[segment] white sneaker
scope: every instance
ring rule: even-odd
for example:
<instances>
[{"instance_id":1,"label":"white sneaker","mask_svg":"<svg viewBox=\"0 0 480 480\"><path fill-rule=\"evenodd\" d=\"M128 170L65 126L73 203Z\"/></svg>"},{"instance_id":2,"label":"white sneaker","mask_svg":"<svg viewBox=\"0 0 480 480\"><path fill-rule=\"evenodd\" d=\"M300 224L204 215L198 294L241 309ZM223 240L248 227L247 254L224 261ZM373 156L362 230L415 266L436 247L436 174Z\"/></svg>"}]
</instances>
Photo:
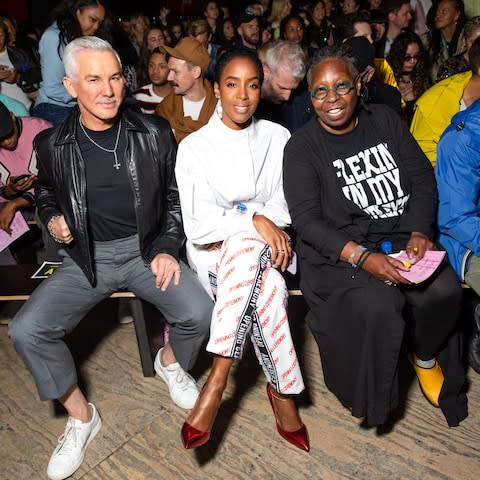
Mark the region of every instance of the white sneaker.
<instances>
[{"instance_id":1,"label":"white sneaker","mask_svg":"<svg viewBox=\"0 0 480 480\"><path fill-rule=\"evenodd\" d=\"M87 446L99 431L102 425L100 417L94 405L89 403L92 410L92 418L88 424L69 416L64 433L58 440L58 444L51 457L47 469L47 474L50 480L62 480L72 475L82 464Z\"/></svg>"},{"instance_id":2,"label":"white sneaker","mask_svg":"<svg viewBox=\"0 0 480 480\"><path fill-rule=\"evenodd\" d=\"M155 358L154 365L155 370L159 377L164 380L168 387L171 398L176 405L184 409L192 409L199 395L199 393L195 381L191 375L184 371L178 363L174 363L167 366L166 367L162 365L160 358L163 347L158 352Z\"/></svg>"}]
</instances>

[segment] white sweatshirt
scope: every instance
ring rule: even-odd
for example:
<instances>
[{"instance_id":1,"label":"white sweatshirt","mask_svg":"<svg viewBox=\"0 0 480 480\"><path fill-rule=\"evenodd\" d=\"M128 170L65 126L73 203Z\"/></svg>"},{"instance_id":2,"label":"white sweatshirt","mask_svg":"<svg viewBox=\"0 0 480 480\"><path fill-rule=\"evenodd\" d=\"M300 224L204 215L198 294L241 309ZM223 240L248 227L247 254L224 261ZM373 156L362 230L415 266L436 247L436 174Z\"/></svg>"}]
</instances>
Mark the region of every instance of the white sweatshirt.
<instances>
[{"instance_id":1,"label":"white sweatshirt","mask_svg":"<svg viewBox=\"0 0 480 480\"><path fill-rule=\"evenodd\" d=\"M187 238L187 253L189 262L208 291L208 269L214 262L218 252L209 252L204 249L204 245L224 240L231 234L244 230L255 230L252 221L254 213L265 215L278 226L282 228L290 224L290 217L283 191L283 149L290 136L289 131L278 124L265 120L253 120L247 128L238 131L225 126L220 117L221 113L218 109L212 116L208 124L184 139L179 145L175 172L179 190L184 227ZM240 202L248 208L244 214L237 214L235 207Z\"/></svg>"}]
</instances>

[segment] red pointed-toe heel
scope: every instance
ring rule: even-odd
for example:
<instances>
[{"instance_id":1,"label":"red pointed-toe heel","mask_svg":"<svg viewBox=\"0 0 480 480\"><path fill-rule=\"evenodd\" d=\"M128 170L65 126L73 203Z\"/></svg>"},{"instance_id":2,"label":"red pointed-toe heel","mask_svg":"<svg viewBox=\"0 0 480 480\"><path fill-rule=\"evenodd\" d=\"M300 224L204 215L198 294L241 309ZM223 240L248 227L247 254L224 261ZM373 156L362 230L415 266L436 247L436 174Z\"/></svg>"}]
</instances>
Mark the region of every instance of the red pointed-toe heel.
<instances>
[{"instance_id":1,"label":"red pointed-toe heel","mask_svg":"<svg viewBox=\"0 0 480 480\"><path fill-rule=\"evenodd\" d=\"M281 437L296 447L309 453L310 448L308 432L304 424L298 429L294 431L286 431L281 427L277 417L277 413L275 409L273 398L274 395L270 383L267 383L266 389L268 398L274 414L276 423L277 430ZM281 401L285 401L287 399L275 396L275 398Z\"/></svg>"},{"instance_id":2,"label":"red pointed-toe heel","mask_svg":"<svg viewBox=\"0 0 480 480\"><path fill-rule=\"evenodd\" d=\"M181 430L181 435L184 447L187 449L195 448L203 445L209 441L211 431L221 403L223 393L226 387L229 371L233 362L233 358L214 356L212 369L207 380L187 420L191 422L185 421ZM190 423L194 423L205 429L205 431L199 430Z\"/></svg>"},{"instance_id":3,"label":"red pointed-toe heel","mask_svg":"<svg viewBox=\"0 0 480 480\"><path fill-rule=\"evenodd\" d=\"M182 441L185 449L190 449L198 447L203 445L209 441L210 435L210 431L202 431L194 427L186 421L185 421L182 427L181 432ZM203 393L206 386L206 383L202 388L201 394ZM197 405L199 399L197 399L197 403L195 404L194 409Z\"/></svg>"},{"instance_id":4,"label":"red pointed-toe heel","mask_svg":"<svg viewBox=\"0 0 480 480\"><path fill-rule=\"evenodd\" d=\"M190 449L198 447L203 445L208 442L210 436L210 432L204 432L199 430L192 426L188 422L184 422L181 432L182 441L185 449Z\"/></svg>"}]
</instances>

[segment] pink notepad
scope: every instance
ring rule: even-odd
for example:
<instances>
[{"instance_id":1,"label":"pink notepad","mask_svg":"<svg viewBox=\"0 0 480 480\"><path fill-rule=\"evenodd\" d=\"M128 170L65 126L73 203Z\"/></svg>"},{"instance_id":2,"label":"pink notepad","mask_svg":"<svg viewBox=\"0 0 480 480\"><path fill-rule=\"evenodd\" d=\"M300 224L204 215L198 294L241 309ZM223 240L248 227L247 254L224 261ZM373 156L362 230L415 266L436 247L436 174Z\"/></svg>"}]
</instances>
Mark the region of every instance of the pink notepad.
<instances>
[{"instance_id":1,"label":"pink notepad","mask_svg":"<svg viewBox=\"0 0 480 480\"><path fill-rule=\"evenodd\" d=\"M409 271L398 271L401 275L411 282L417 284L421 283L427 279L433 274L445 257L445 251L426 251L424 257L416 263L413 263ZM405 251L400 252L392 255L397 259L401 261L408 260L409 258Z\"/></svg>"},{"instance_id":2,"label":"pink notepad","mask_svg":"<svg viewBox=\"0 0 480 480\"><path fill-rule=\"evenodd\" d=\"M29 227L22 215L19 211L17 211L11 223L10 228L12 233L10 235L4 231L5 230L0 229L0 252L6 248L14 241L29 230Z\"/></svg>"}]
</instances>

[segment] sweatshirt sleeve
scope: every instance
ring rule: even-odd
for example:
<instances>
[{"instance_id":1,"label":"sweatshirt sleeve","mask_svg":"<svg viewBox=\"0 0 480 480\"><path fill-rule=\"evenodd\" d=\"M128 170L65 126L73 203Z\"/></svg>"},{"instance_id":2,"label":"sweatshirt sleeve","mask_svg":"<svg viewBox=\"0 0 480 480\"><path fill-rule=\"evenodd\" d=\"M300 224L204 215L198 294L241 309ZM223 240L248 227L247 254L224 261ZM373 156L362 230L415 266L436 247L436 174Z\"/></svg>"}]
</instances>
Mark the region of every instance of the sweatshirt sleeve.
<instances>
[{"instance_id":1,"label":"sweatshirt sleeve","mask_svg":"<svg viewBox=\"0 0 480 480\"><path fill-rule=\"evenodd\" d=\"M331 226L326 218L321 201L322 185L317 172L311 160L311 154L312 148L307 139L298 135L294 135L285 148L284 157L284 187L285 195L294 227L301 240L315 249L322 256L327 258L330 262L335 263L338 259L343 248L350 239L346 233Z\"/></svg>"},{"instance_id":2,"label":"sweatshirt sleeve","mask_svg":"<svg viewBox=\"0 0 480 480\"><path fill-rule=\"evenodd\" d=\"M179 146L175 172L179 190L181 207L185 233L188 239L196 245L205 245L223 240L235 232L242 230L249 230L253 228L252 217L254 212L249 210L242 214L236 214L235 209L225 209L217 203L214 193L210 186L199 157L201 153L188 136Z\"/></svg>"},{"instance_id":3,"label":"sweatshirt sleeve","mask_svg":"<svg viewBox=\"0 0 480 480\"><path fill-rule=\"evenodd\" d=\"M271 144L268 155L270 161L267 163L269 188L272 192L270 198L268 198L263 207L258 209L256 213L261 214L268 218L279 227L282 228L289 226L291 221L284 193L283 180L283 154L285 146L290 136L288 130L276 125L277 130L272 137Z\"/></svg>"},{"instance_id":4,"label":"sweatshirt sleeve","mask_svg":"<svg viewBox=\"0 0 480 480\"><path fill-rule=\"evenodd\" d=\"M401 167L405 170L410 182L410 198L406 210L402 215L399 225L400 230L404 232L420 232L433 239L433 231L436 219L437 195L435 176L433 168L425 155L407 128L398 116L390 115L388 117L391 141L397 142Z\"/></svg>"}]
</instances>

